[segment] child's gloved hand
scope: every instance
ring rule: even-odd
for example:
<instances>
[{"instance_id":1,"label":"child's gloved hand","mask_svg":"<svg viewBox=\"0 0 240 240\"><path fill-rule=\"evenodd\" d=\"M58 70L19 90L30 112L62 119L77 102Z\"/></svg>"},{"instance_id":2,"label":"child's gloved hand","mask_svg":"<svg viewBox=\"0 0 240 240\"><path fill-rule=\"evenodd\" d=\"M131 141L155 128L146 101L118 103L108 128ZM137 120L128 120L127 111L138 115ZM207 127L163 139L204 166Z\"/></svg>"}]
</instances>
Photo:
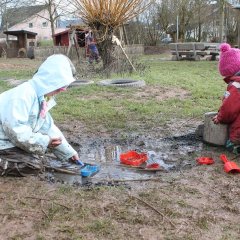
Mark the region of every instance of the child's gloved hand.
<instances>
[{"instance_id":1,"label":"child's gloved hand","mask_svg":"<svg viewBox=\"0 0 240 240\"><path fill-rule=\"evenodd\" d=\"M82 166L84 166L86 164L84 163L80 160L79 159L75 161L75 164Z\"/></svg>"},{"instance_id":2,"label":"child's gloved hand","mask_svg":"<svg viewBox=\"0 0 240 240\"><path fill-rule=\"evenodd\" d=\"M220 122L218 118L218 115L217 115L213 117L212 120L214 123L215 124L219 124Z\"/></svg>"},{"instance_id":3,"label":"child's gloved hand","mask_svg":"<svg viewBox=\"0 0 240 240\"><path fill-rule=\"evenodd\" d=\"M83 166L85 165L80 159L78 155L78 154L74 155L69 159L73 162L73 163L78 165Z\"/></svg>"}]
</instances>

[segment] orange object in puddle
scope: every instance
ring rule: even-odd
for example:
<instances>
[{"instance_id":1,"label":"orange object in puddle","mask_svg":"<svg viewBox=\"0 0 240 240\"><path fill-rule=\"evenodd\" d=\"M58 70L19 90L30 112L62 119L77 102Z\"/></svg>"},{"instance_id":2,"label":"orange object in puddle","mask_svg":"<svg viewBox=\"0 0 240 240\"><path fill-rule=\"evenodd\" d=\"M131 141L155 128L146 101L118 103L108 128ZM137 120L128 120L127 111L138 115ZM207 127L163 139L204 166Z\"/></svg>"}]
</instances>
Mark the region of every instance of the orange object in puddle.
<instances>
[{"instance_id":1,"label":"orange object in puddle","mask_svg":"<svg viewBox=\"0 0 240 240\"><path fill-rule=\"evenodd\" d=\"M214 160L212 158L208 157L200 157L196 159L198 164L203 165L209 165L214 163Z\"/></svg>"},{"instance_id":2,"label":"orange object in puddle","mask_svg":"<svg viewBox=\"0 0 240 240\"><path fill-rule=\"evenodd\" d=\"M125 153L120 154L120 162L123 164L134 166L138 166L147 161L148 158L146 153L137 153L136 151L130 150L132 151L129 151Z\"/></svg>"},{"instance_id":3,"label":"orange object in puddle","mask_svg":"<svg viewBox=\"0 0 240 240\"><path fill-rule=\"evenodd\" d=\"M230 173L240 173L240 167L234 162L228 160L226 156L227 155L221 154L220 157L221 159L224 163L224 168L225 172Z\"/></svg>"}]
</instances>

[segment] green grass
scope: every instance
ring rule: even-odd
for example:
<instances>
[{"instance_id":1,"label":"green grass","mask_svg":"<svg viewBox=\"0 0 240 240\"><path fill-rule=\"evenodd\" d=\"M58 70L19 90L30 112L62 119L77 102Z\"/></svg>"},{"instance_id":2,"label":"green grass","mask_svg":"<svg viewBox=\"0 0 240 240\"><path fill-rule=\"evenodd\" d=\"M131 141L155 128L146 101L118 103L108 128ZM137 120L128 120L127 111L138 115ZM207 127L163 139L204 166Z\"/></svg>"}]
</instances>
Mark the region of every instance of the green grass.
<instances>
[{"instance_id":1,"label":"green grass","mask_svg":"<svg viewBox=\"0 0 240 240\"><path fill-rule=\"evenodd\" d=\"M11 58L7 59L0 59L0 91L2 91L1 87L4 85L2 80L5 79L24 79L22 80L30 79L34 73L38 68L38 67L40 64L40 62L38 61L27 59L20 59L14 58Z\"/></svg>"},{"instance_id":2,"label":"green grass","mask_svg":"<svg viewBox=\"0 0 240 240\"><path fill-rule=\"evenodd\" d=\"M68 119L80 121L91 128L103 127L110 130L115 129L125 129L130 130L136 128L140 123L146 127L153 127L156 125L163 124L171 119L178 118L202 118L204 113L210 111L216 111L221 103L220 97L222 96L226 86L218 72L216 61L159 61L160 57L144 56L140 61L148 66L149 70L142 76L135 74L130 77L134 79L142 79L146 81L146 86L142 88L123 88L105 87L94 85L87 85L76 88L70 88L67 92L59 94L57 98L58 105L52 111L55 120L60 121L64 121ZM7 69L0 72L0 78L4 77L15 78L30 77L36 69L31 64L26 66L25 62L25 67L20 70L13 70ZM188 96L184 98L174 97L160 101L156 99L156 95L161 96L161 88L167 88L182 89L188 92ZM137 95L147 91L147 95L144 99L136 98ZM6 84L0 81L0 89L6 90ZM152 94L150 89L158 88L159 92Z\"/></svg>"},{"instance_id":3,"label":"green grass","mask_svg":"<svg viewBox=\"0 0 240 240\"><path fill-rule=\"evenodd\" d=\"M53 40L41 40L40 39L39 44L40 47L53 46Z\"/></svg>"},{"instance_id":4,"label":"green grass","mask_svg":"<svg viewBox=\"0 0 240 240\"><path fill-rule=\"evenodd\" d=\"M30 78L34 72L30 70L26 71L27 70L10 70L6 71L0 73L0 78L3 79L9 79L9 77L13 78L14 79L21 79L25 80Z\"/></svg>"},{"instance_id":5,"label":"green grass","mask_svg":"<svg viewBox=\"0 0 240 240\"><path fill-rule=\"evenodd\" d=\"M62 107L54 109L54 114L57 119L63 120L67 117L77 119L93 126L101 124L108 128L128 128L132 126L133 122L138 123L146 122L151 127L160 122L165 122L173 118L181 118L192 117L201 118L205 112L212 111L216 111L221 103L220 98L225 90L225 84L218 73L217 66L217 62L206 62L208 61L195 62L183 61L179 62L165 61L157 61L145 62L150 65L150 70L145 76L141 77L146 81L147 85L145 88L130 88L126 89L101 87L93 85L72 89L58 97L59 102ZM149 94L148 98L139 101L132 97L137 92L141 92L146 90L148 86L181 88L189 91L189 97L184 99L172 98L162 101L157 101L154 95ZM137 75L131 77L135 79L140 79Z\"/></svg>"}]
</instances>

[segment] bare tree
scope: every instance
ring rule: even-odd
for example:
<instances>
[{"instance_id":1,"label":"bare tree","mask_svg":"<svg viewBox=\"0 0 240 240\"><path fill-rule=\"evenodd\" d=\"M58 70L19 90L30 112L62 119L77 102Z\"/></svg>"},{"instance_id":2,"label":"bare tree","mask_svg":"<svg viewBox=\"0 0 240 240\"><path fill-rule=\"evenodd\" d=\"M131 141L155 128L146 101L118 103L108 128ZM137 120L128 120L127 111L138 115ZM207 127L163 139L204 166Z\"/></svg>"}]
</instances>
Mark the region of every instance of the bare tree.
<instances>
[{"instance_id":1,"label":"bare tree","mask_svg":"<svg viewBox=\"0 0 240 240\"><path fill-rule=\"evenodd\" d=\"M162 30L167 33L170 34L174 41L175 41L180 38L180 41L184 41L187 28L193 16L193 7L195 4L195 0L166 0L164 1L160 1L158 9L158 20ZM178 35L177 37L177 33L178 31Z\"/></svg>"},{"instance_id":2,"label":"bare tree","mask_svg":"<svg viewBox=\"0 0 240 240\"><path fill-rule=\"evenodd\" d=\"M38 14L38 16L50 22L51 28L52 38L54 42L54 37L56 25L57 18L58 20L60 17L65 15L64 11L64 7L66 4L67 3L63 0L40 0L35 2L41 4L45 5L49 15L49 17L41 16L43 15Z\"/></svg>"},{"instance_id":3,"label":"bare tree","mask_svg":"<svg viewBox=\"0 0 240 240\"><path fill-rule=\"evenodd\" d=\"M166 1L161 1L158 6L157 10L158 10L157 14L158 16L158 20L160 28L163 32L167 33L170 26L172 25L176 25L176 16L174 12L174 2L171 0L164 0ZM172 36L175 42L175 37L172 33ZM176 26L175 28L175 33L176 31Z\"/></svg>"},{"instance_id":4,"label":"bare tree","mask_svg":"<svg viewBox=\"0 0 240 240\"><path fill-rule=\"evenodd\" d=\"M75 6L77 15L92 29L95 35L98 42L99 52L102 58L104 69L111 63L112 59L112 36L115 30L120 26L137 16L141 13L148 7L152 0L95 0L72 0L72 4Z\"/></svg>"},{"instance_id":5,"label":"bare tree","mask_svg":"<svg viewBox=\"0 0 240 240\"><path fill-rule=\"evenodd\" d=\"M141 25L143 28L141 39L142 37L144 42L147 45L155 46L160 39L160 36L161 34L159 21L157 13L158 11L158 4L156 3L154 3L150 5L150 6L145 12L141 14Z\"/></svg>"},{"instance_id":6,"label":"bare tree","mask_svg":"<svg viewBox=\"0 0 240 240\"><path fill-rule=\"evenodd\" d=\"M158 18L159 24L161 28L164 32L169 33L173 39L173 41L179 40L180 41L185 41L187 36L188 39L194 31L196 30L198 31L194 33L196 40L200 41L202 36L202 26L207 20L206 16L209 11L209 0L165 0L160 2L158 8Z\"/></svg>"},{"instance_id":7,"label":"bare tree","mask_svg":"<svg viewBox=\"0 0 240 240\"><path fill-rule=\"evenodd\" d=\"M32 0L0 0L0 8L1 26L1 31L8 30L8 24L10 19L15 18L16 15L19 7L26 6L33 4L36 1ZM9 11L10 10L12 11Z\"/></svg>"}]
</instances>

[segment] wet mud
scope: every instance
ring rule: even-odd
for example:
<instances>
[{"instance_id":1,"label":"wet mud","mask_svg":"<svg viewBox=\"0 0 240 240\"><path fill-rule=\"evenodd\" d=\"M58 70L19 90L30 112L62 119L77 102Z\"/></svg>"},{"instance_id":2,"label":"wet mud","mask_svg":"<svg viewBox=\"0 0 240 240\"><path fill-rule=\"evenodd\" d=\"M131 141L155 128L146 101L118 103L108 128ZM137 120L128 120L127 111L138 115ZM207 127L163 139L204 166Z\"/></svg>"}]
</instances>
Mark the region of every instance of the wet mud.
<instances>
[{"instance_id":1,"label":"wet mud","mask_svg":"<svg viewBox=\"0 0 240 240\"><path fill-rule=\"evenodd\" d=\"M80 172L82 167L75 165L70 165L67 169L76 171L78 174L74 175L56 172L46 172L44 177L47 181L55 183L56 182L80 186L100 186L105 185L110 186L119 184L122 182L140 179L144 180L160 176L163 172L182 171L195 167L197 165L196 158L208 152L221 150L221 148L207 145L203 143L202 138L198 136L194 131L185 135L167 137L165 138L154 139L146 136L132 136L126 139L118 139L86 138L81 140L81 144L78 142L70 142L78 152L82 162L97 165L101 168L95 175L88 177L82 177ZM138 169L127 166L120 163L120 154L130 150L135 150L138 152L144 152L148 154L148 161L152 163L154 162L159 164L161 168L161 171L147 171L143 169ZM52 161L53 167L61 167L61 163L58 161Z\"/></svg>"}]
</instances>

